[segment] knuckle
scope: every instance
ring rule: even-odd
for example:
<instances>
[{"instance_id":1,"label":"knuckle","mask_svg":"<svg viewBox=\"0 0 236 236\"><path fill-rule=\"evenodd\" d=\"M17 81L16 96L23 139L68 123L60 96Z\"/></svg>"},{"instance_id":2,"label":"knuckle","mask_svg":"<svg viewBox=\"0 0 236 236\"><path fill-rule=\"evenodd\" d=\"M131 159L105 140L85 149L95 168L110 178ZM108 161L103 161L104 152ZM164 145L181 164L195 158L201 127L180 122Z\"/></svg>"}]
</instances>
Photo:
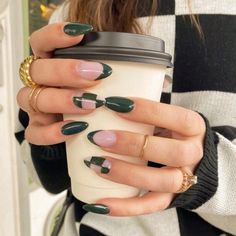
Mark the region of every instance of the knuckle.
<instances>
[{"instance_id":1,"label":"knuckle","mask_svg":"<svg viewBox=\"0 0 236 236\"><path fill-rule=\"evenodd\" d=\"M18 104L21 108L22 104L23 96L25 88L21 88L18 92L16 98Z\"/></svg>"},{"instance_id":2,"label":"knuckle","mask_svg":"<svg viewBox=\"0 0 236 236\"><path fill-rule=\"evenodd\" d=\"M193 162L199 161L203 156L204 155L203 150L203 146L201 144L197 144L195 143L193 144L192 145L192 150Z\"/></svg>"},{"instance_id":3,"label":"knuckle","mask_svg":"<svg viewBox=\"0 0 236 236\"><path fill-rule=\"evenodd\" d=\"M200 160L203 155L203 149L202 145L198 144L194 142L185 142L178 146L178 148L177 152L178 158L181 162L181 166L185 166L193 164L198 161Z\"/></svg>"},{"instance_id":4,"label":"knuckle","mask_svg":"<svg viewBox=\"0 0 236 236\"><path fill-rule=\"evenodd\" d=\"M25 130L25 135L24 133L25 138L28 142L32 143L30 139L30 126L28 126Z\"/></svg>"},{"instance_id":5,"label":"knuckle","mask_svg":"<svg viewBox=\"0 0 236 236\"><path fill-rule=\"evenodd\" d=\"M177 146L176 154L177 154L178 159L181 159L182 161L183 162L189 161L188 160L191 155L191 148L189 144L190 143L184 142L182 143L181 144ZM184 165L187 163L183 163L181 163Z\"/></svg>"},{"instance_id":6,"label":"knuckle","mask_svg":"<svg viewBox=\"0 0 236 236\"><path fill-rule=\"evenodd\" d=\"M195 128L195 121L194 123L196 114L194 111L189 110L185 110L184 114L183 115L184 119L183 120L183 128L190 133L194 132Z\"/></svg>"},{"instance_id":7,"label":"knuckle","mask_svg":"<svg viewBox=\"0 0 236 236\"><path fill-rule=\"evenodd\" d=\"M175 192L179 190L181 186L182 180L182 174L178 169L174 169L173 172L174 173L170 176L169 180L169 184L168 189L170 192Z\"/></svg>"},{"instance_id":8,"label":"knuckle","mask_svg":"<svg viewBox=\"0 0 236 236\"><path fill-rule=\"evenodd\" d=\"M205 124L201 115L194 111L190 110L186 110L184 116L183 128L187 131L188 131L188 133L192 135L196 135L204 132L205 128Z\"/></svg>"}]
</instances>

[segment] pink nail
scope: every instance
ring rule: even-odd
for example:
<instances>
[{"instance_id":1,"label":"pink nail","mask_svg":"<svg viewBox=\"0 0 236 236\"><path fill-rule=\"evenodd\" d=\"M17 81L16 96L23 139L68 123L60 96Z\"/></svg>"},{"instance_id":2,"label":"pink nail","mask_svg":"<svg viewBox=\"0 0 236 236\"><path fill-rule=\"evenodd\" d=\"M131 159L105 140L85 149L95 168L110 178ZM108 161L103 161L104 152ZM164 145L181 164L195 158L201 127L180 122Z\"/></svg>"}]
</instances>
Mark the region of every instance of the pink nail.
<instances>
[{"instance_id":1,"label":"pink nail","mask_svg":"<svg viewBox=\"0 0 236 236\"><path fill-rule=\"evenodd\" d=\"M84 61L80 61L76 66L76 73L82 78L88 80L96 80L103 72L103 65L100 63L96 62Z\"/></svg>"},{"instance_id":2,"label":"pink nail","mask_svg":"<svg viewBox=\"0 0 236 236\"><path fill-rule=\"evenodd\" d=\"M104 147L109 147L113 146L116 142L117 138L116 139L116 134L114 132L110 131L105 131L101 130L103 131L99 131L90 136L90 140L91 138L93 142L99 146Z\"/></svg>"}]
</instances>

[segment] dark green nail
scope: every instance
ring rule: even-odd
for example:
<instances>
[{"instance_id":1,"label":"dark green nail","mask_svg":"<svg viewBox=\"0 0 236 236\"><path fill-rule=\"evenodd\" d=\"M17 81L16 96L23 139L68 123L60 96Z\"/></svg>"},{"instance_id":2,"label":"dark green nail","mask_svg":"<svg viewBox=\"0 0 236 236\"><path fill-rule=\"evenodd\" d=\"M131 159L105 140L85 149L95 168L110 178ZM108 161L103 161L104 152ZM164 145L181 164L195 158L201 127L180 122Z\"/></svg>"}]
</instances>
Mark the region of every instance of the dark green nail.
<instances>
[{"instance_id":1,"label":"dark green nail","mask_svg":"<svg viewBox=\"0 0 236 236\"><path fill-rule=\"evenodd\" d=\"M93 29L93 27L92 26L88 24L76 23L69 23L64 26L64 30L65 34L72 36L76 36L88 33L92 31Z\"/></svg>"},{"instance_id":2,"label":"dark green nail","mask_svg":"<svg viewBox=\"0 0 236 236\"><path fill-rule=\"evenodd\" d=\"M112 73L112 68L106 64L102 63L101 63L103 67L103 70L101 74L96 80L100 80L105 78L111 75Z\"/></svg>"},{"instance_id":3,"label":"dark green nail","mask_svg":"<svg viewBox=\"0 0 236 236\"><path fill-rule=\"evenodd\" d=\"M81 108L83 109L87 109L89 110L94 109L100 107L104 105L105 101L98 99L96 94L88 93L82 93L84 94L80 97L76 97L78 96L73 97L73 102L76 106ZM84 104L83 102L84 100Z\"/></svg>"},{"instance_id":4,"label":"dark green nail","mask_svg":"<svg viewBox=\"0 0 236 236\"><path fill-rule=\"evenodd\" d=\"M97 156L93 156L90 160L90 161L88 160L84 160L85 165L90 168L91 168L91 165L95 165L96 166L100 168L96 168L96 171L101 173L104 174L108 174L111 168L111 164L110 161L109 161L102 157Z\"/></svg>"},{"instance_id":5,"label":"dark green nail","mask_svg":"<svg viewBox=\"0 0 236 236\"><path fill-rule=\"evenodd\" d=\"M88 123L87 122L83 122L76 121L74 122L69 123L65 125L61 128L61 130L62 134L67 135L71 135L79 133L86 129L88 127Z\"/></svg>"},{"instance_id":6,"label":"dark green nail","mask_svg":"<svg viewBox=\"0 0 236 236\"><path fill-rule=\"evenodd\" d=\"M103 130L98 130L91 132L87 134L87 137L90 142L96 145L98 145L94 142L93 138L96 133L101 131Z\"/></svg>"},{"instance_id":7,"label":"dark green nail","mask_svg":"<svg viewBox=\"0 0 236 236\"><path fill-rule=\"evenodd\" d=\"M98 214L109 214L110 212L110 210L108 206L101 204L85 204L87 205L83 205L83 209L89 212L95 213Z\"/></svg>"},{"instance_id":8,"label":"dark green nail","mask_svg":"<svg viewBox=\"0 0 236 236\"><path fill-rule=\"evenodd\" d=\"M126 113L132 111L134 108L134 102L131 100L127 98L123 97L113 96L114 97L109 97L105 98L105 106L110 109L117 112Z\"/></svg>"}]
</instances>

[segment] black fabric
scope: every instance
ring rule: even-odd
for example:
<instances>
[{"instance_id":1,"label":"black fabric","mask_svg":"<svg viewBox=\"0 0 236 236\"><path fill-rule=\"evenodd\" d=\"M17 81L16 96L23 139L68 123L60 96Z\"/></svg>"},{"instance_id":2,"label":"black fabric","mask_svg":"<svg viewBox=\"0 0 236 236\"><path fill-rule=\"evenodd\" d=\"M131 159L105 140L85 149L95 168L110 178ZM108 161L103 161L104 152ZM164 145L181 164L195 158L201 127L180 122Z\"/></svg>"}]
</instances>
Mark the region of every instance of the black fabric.
<instances>
[{"instance_id":1,"label":"black fabric","mask_svg":"<svg viewBox=\"0 0 236 236\"><path fill-rule=\"evenodd\" d=\"M20 122L23 126L25 129L28 125L29 121L29 117L27 113L21 109L19 109L18 117Z\"/></svg>"},{"instance_id":2,"label":"black fabric","mask_svg":"<svg viewBox=\"0 0 236 236\"><path fill-rule=\"evenodd\" d=\"M175 209L177 210L179 224L180 232L181 236L219 236L224 232L217 228L216 228L208 223L209 222L204 221L200 216L193 212L188 211L180 208Z\"/></svg>"},{"instance_id":3,"label":"black fabric","mask_svg":"<svg viewBox=\"0 0 236 236\"><path fill-rule=\"evenodd\" d=\"M46 190L52 193L58 193L70 187L70 179L68 174L65 147L65 143L58 144L49 146L43 146L31 145L31 154L33 163L42 185Z\"/></svg>"},{"instance_id":4,"label":"black fabric","mask_svg":"<svg viewBox=\"0 0 236 236\"><path fill-rule=\"evenodd\" d=\"M25 132L26 131L21 131L16 133L15 132L15 136L17 140L19 143L20 144L22 144L23 140L24 142L25 136L24 138Z\"/></svg>"},{"instance_id":5,"label":"black fabric","mask_svg":"<svg viewBox=\"0 0 236 236\"><path fill-rule=\"evenodd\" d=\"M170 207L180 207L186 209L195 209L199 207L212 197L215 193L217 189L218 185L218 170L217 157L218 159L217 152L217 145L219 142L218 136L211 130L209 126L209 122L203 117L205 121L206 125L206 131L204 143L204 155L197 168L195 174L198 178L198 183L194 185L189 189L185 192L178 195L171 203Z\"/></svg>"},{"instance_id":6,"label":"black fabric","mask_svg":"<svg viewBox=\"0 0 236 236\"><path fill-rule=\"evenodd\" d=\"M21 109L19 109L18 118L22 126L25 128L28 126L29 118L28 114ZM16 132L15 135L16 138L20 145L24 140L26 138L24 137L25 135L25 131L23 129L22 131Z\"/></svg>"},{"instance_id":7,"label":"black fabric","mask_svg":"<svg viewBox=\"0 0 236 236\"><path fill-rule=\"evenodd\" d=\"M163 1L156 1L158 2L158 6L157 11L155 14L156 15L174 15L175 13L175 0L167 0ZM150 0L144 0L146 1L140 0L138 4L138 17L145 17L150 15L150 13L152 5L152 1Z\"/></svg>"},{"instance_id":8,"label":"black fabric","mask_svg":"<svg viewBox=\"0 0 236 236\"><path fill-rule=\"evenodd\" d=\"M88 211L85 211L82 207L85 203L81 201L77 200L79 199L74 198L74 202L75 214L75 218L77 222L80 222L84 216L87 212Z\"/></svg>"},{"instance_id":9,"label":"black fabric","mask_svg":"<svg viewBox=\"0 0 236 236\"><path fill-rule=\"evenodd\" d=\"M169 93L165 93L163 92L161 96L161 100L159 100L163 103L165 103L170 104L171 96L171 94Z\"/></svg>"},{"instance_id":10,"label":"black fabric","mask_svg":"<svg viewBox=\"0 0 236 236\"><path fill-rule=\"evenodd\" d=\"M235 48L236 42L236 17L233 15L200 15L199 17L201 26L204 33L204 39L201 39L198 32L192 25L189 17L176 16L176 33L175 54L174 71L173 92L181 92L215 90L226 92L236 92L235 80L236 70L235 62L236 60L236 52Z\"/></svg>"},{"instance_id":11,"label":"black fabric","mask_svg":"<svg viewBox=\"0 0 236 236\"><path fill-rule=\"evenodd\" d=\"M83 236L81 235L86 236L107 236L98 231L86 225L82 224L80 226L80 235Z\"/></svg>"},{"instance_id":12,"label":"black fabric","mask_svg":"<svg viewBox=\"0 0 236 236\"><path fill-rule=\"evenodd\" d=\"M233 141L235 138L236 140L236 127L228 126L215 126L217 127L212 127L213 130L218 133L222 135L228 139L228 140Z\"/></svg>"},{"instance_id":13,"label":"black fabric","mask_svg":"<svg viewBox=\"0 0 236 236\"><path fill-rule=\"evenodd\" d=\"M175 0L165 0L163 1L158 1L158 15L175 15Z\"/></svg>"}]
</instances>

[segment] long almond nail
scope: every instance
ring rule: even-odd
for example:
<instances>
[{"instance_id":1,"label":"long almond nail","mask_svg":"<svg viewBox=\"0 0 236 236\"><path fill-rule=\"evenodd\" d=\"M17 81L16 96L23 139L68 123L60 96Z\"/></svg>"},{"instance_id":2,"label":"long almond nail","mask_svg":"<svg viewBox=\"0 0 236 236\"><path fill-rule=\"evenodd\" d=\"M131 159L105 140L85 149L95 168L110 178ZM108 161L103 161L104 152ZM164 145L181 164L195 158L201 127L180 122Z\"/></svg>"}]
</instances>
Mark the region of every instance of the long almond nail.
<instances>
[{"instance_id":1,"label":"long almond nail","mask_svg":"<svg viewBox=\"0 0 236 236\"><path fill-rule=\"evenodd\" d=\"M106 160L104 157L94 156L89 160L84 160L85 165L93 170L97 173L107 174L109 173L111 168L111 164L110 161Z\"/></svg>"},{"instance_id":2,"label":"long almond nail","mask_svg":"<svg viewBox=\"0 0 236 236\"><path fill-rule=\"evenodd\" d=\"M83 109L90 110L95 109L104 105L105 101L97 98L97 95L92 93L83 93L82 96L74 96L73 99L73 103L78 107Z\"/></svg>"},{"instance_id":3,"label":"long almond nail","mask_svg":"<svg viewBox=\"0 0 236 236\"><path fill-rule=\"evenodd\" d=\"M116 142L117 139L116 136L115 132L106 130L98 130L96 131L90 132L87 136L87 137L91 143L92 141L92 143L102 147L109 147L113 146Z\"/></svg>"},{"instance_id":4,"label":"long almond nail","mask_svg":"<svg viewBox=\"0 0 236 236\"><path fill-rule=\"evenodd\" d=\"M110 210L108 206L101 204L86 204L85 206L84 204L82 208L87 211L90 212L98 214L109 214L110 212Z\"/></svg>"},{"instance_id":5,"label":"long almond nail","mask_svg":"<svg viewBox=\"0 0 236 236\"><path fill-rule=\"evenodd\" d=\"M76 23L69 23L65 25L63 29L65 34L69 35L70 36L76 36L88 33L92 31L93 29L93 27L92 26L88 24Z\"/></svg>"},{"instance_id":6,"label":"long almond nail","mask_svg":"<svg viewBox=\"0 0 236 236\"><path fill-rule=\"evenodd\" d=\"M72 122L65 124L67 125L62 126L61 130L62 134L67 135L71 135L79 133L86 129L88 127L88 123L86 122L74 121L76 122Z\"/></svg>"},{"instance_id":7,"label":"long almond nail","mask_svg":"<svg viewBox=\"0 0 236 236\"><path fill-rule=\"evenodd\" d=\"M80 61L76 66L76 71L79 76L84 79L89 80L98 80L103 79L111 75L112 73L112 68L109 66L103 63L94 62L90 61Z\"/></svg>"},{"instance_id":8,"label":"long almond nail","mask_svg":"<svg viewBox=\"0 0 236 236\"><path fill-rule=\"evenodd\" d=\"M130 99L124 97L112 96L114 97L109 97L105 98L105 106L110 109L117 112L126 113L132 111L134 108L134 102Z\"/></svg>"}]
</instances>

